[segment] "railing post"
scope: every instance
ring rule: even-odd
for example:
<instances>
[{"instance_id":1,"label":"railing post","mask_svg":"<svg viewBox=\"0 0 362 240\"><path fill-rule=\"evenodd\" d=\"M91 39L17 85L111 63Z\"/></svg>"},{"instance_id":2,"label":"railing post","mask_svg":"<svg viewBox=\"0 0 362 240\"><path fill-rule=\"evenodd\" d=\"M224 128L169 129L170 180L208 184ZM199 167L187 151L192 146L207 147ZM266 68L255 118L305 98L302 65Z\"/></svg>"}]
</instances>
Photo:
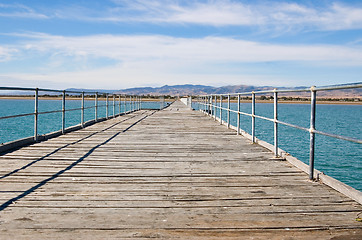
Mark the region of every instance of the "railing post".
<instances>
[{"instance_id":1,"label":"railing post","mask_svg":"<svg viewBox=\"0 0 362 240\"><path fill-rule=\"evenodd\" d=\"M237 112L238 110L237 117L237 135L241 134L240 133L240 94L238 94L238 103Z\"/></svg>"},{"instance_id":2,"label":"railing post","mask_svg":"<svg viewBox=\"0 0 362 240\"><path fill-rule=\"evenodd\" d=\"M131 96L129 96L129 100L127 102L127 107L129 113L131 110Z\"/></svg>"},{"instance_id":3,"label":"railing post","mask_svg":"<svg viewBox=\"0 0 362 240\"><path fill-rule=\"evenodd\" d=\"M202 106L202 110L201 108L202 112L204 112L205 108L204 103L205 103L203 95L200 100Z\"/></svg>"},{"instance_id":4,"label":"railing post","mask_svg":"<svg viewBox=\"0 0 362 240\"><path fill-rule=\"evenodd\" d=\"M211 101L211 96L208 96L207 99L207 115L209 115L210 117L211 113L211 103L212 99Z\"/></svg>"},{"instance_id":5,"label":"railing post","mask_svg":"<svg viewBox=\"0 0 362 240\"><path fill-rule=\"evenodd\" d=\"M252 133L252 143L255 143L255 94L256 93L252 92L252 131L251 129Z\"/></svg>"},{"instance_id":6,"label":"railing post","mask_svg":"<svg viewBox=\"0 0 362 240\"><path fill-rule=\"evenodd\" d=\"M99 121L98 120L98 94L96 91L95 96L95 122Z\"/></svg>"},{"instance_id":7,"label":"railing post","mask_svg":"<svg viewBox=\"0 0 362 240\"><path fill-rule=\"evenodd\" d=\"M34 115L34 141L37 142L38 140L38 93L39 91L37 87L35 90L35 97L34 101L35 99Z\"/></svg>"},{"instance_id":8,"label":"railing post","mask_svg":"<svg viewBox=\"0 0 362 240\"><path fill-rule=\"evenodd\" d=\"M204 96L203 98L202 96L203 106L203 111L205 115L206 112L206 96Z\"/></svg>"},{"instance_id":9,"label":"railing post","mask_svg":"<svg viewBox=\"0 0 362 240\"><path fill-rule=\"evenodd\" d=\"M126 113L127 105L126 101L127 103L127 95L125 95L124 98L124 113Z\"/></svg>"},{"instance_id":10,"label":"railing post","mask_svg":"<svg viewBox=\"0 0 362 240\"><path fill-rule=\"evenodd\" d=\"M211 95L209 96L208 97L208 114L209 116L213 117L213 96Z\"/></svg>"},{"instance_id":11,"label":"railing post","mask_svg":"<svg viewBox=\"0 0 362 240\"><path fill-rule=\"evenodd\" d=\"M200 109L203 113L204 108L205 109L203 104L204 102L204 97L202 97L204 96L200 97ZM201 109L201 107L202 107L202 108Z\"/></svg>"},{"instance_id":12,"label":"railing post","mask_svg":"<svg viewBox=\"0 0 362 240\"><path fill-rule=\"evenodd\" d=\"M84 106L85 108L84 103L84 92L82 92L81 98L82 96L81 111L81 127L84 128Z\"/></svg>"},{"instance_id":13,"label":"railing post","mask_svg":"<svg viewBox=\"0 0 362 240\"><path fill-rule=\"evenodd\" d=\"M65 100L66 102L65 97L65 90L63 90L62 101L62 134L66 133L65 132L65 102L66 104Z\"/></svg>"},{"instance_id":14,"label":"railing post","mask_svg":"<svg viewBox=\"0 0 362 240\"><path fill-rule=\"evenodd\" d=\"M220 96L220 123L222 126L222 99L223 101L222 97L223 98L221 94Z\"/></svg>"},{"instance_id":15,"label":"railing post","mask_svg":"<svg viewBox=\"0 0 362 240\"><path fill-rule=\"evenodd\" d=\"M124 95L123 105L124 109L124 113L126 113L126 103L127 97L128 96Z\"/></svg>"},{"instance_id":16,"label":"railing post","mask_svg":"<svg viewBox=\"0 0 362 240\"><path fill-rule=\"evenodd\" d=\"M214 106L213 105L213 95L210 95L209 100L210 106L210 110L209 114L212 118L213 117L213 113L214 115L213 110Z\"/></svg>"},{"instance_id":17,"label":"railing post","mask_svg":"<svg viewBox=\"0 0 362 240\"><path fill-rule=\"evenodd\" d=\"M127 107L126 103L127 99L127 95L125 95L124 98L124 113L126 113L126 109Z\"/></svg>"},{"instance_id":18,"label":"railing post","mask_svg":"<svg viewBox=\"0 0 362 240\"><path fill-rule=\"evenodd\" d=\"M211 99L210 101L211 96L205 96L205 113L210 116L211 114L211 105L210 103Z\"/></svg>"},{"instance_id":19,"label":"railing post","mask_svg":"<svg viewBox=\"0 0 362 240\"><path fill-rule=\"evenodd\" d=\"M205 100L205 107L204 105L205 109L205 112L204 113L208 115L208 111L207 113L208 109L208 98L210 97L206 96L205 97L204 102Z\"/></svg>"},{"instance_id":20,"label":"railing post","mask_svg":"<svg viewBox=\"0 0 362 240\"><path fill-rule=\"evenodd\" d=\"M217 102L217 98L216 94L214 98L213 115L215 122L216 120L216 116Z\"/></svg>"},{"instance_id":21,"label":"railing post","mask_svg":"<svg viewBox=\"0 0 362 240\"><path fill-rule=\"evenodd\" d=\"M134 111L137 111L137 96L135 96L134 99Z\"/></svg>"},{"instance_id":22,"label":"railing post","mask_svg":"<svg viewBox=\"0 0 362 240\"><path fill-rule=\"evenodd\" d=\"M278 116L278 93L275 88L274 91L274 155L277 159L279 157L278 146L278 122L277 124Z\"/></svg>"},{"instance_id":23,"label":"railing post","mask_svg":"<svg viewBox=\"0 0 362 240\"><path fill-rule=\"evenodd\" d=\"M208 115L212 117L213 115L213 96L211 95L209 96L208 97Z\"/></svg>"},{"instance_id":24,"label":"railing post","mask_svg":"<svg viewBox=\"0 0 362 240\"><path fill-rule=\"evenodd\" d=\"M228 110L227 115L227 128L230 128L230 95L228 95L228 108L227 112Z\"/></svg>"},{"instance_id":25,"label":"railing post","mask_svg":"<svg viewBox=\"0 0 362 240\"><path fill-rule=\"evenodd\" d=\"M311 89L311 109L310 128L310 152L309 171L309 179L312 180L314 179L314 164L315 146L315 132L314 134L315 127L315 123L316 103L316 93L315 86L312 86Z\"/></svg>"},{"instance_id":26,"label":"railing post","mask_svg":"<svg viewBox=\"0 0 362 240\"><path fill-rule=\"evenodd\" d=\"M209 116L212 116L212 96L206 96L205 98L205 102L207 102L206 105L207 103L206 108L207 112L205 113Z\"/></svg>"},{"instance_id":27,"label":"railing post","mask_svg":"<svg viewBox=\"0 0 362 240\"><path fill-rule=\"evenodd\" d=\"M106 100L105 98L106 105L106 119L108 119L108 94L105 94L105 95ZM104 95L103 93L102 95Z\"/></svg>"},{"instance_id":28,"label":"railing post","mask_svg":"<svg viewBox=\"0 0 362 240\"><path fill-rule=\"evenodd\" d=\"M121 113L121 95L118 95L119 99L119 116Z\"/></svg>"},{"instance_id":29,"label":"railing post","mask_svg":"<svg viewBox=\"0 0 362 240\"><path fill-rule=\"evenodd\" d=\"M140 110L140 98L141 97L137 96L137 110Z\"/></svg>"},{"instance_id":30,"label":"railing post","mask_svg":"<svg viewBox=\"0 0 362 240\"><path fill-rule=\"evenodd\" d=\"M115 116L115 96L113 93L113 119Z\"/></svg>"}]
</instances>

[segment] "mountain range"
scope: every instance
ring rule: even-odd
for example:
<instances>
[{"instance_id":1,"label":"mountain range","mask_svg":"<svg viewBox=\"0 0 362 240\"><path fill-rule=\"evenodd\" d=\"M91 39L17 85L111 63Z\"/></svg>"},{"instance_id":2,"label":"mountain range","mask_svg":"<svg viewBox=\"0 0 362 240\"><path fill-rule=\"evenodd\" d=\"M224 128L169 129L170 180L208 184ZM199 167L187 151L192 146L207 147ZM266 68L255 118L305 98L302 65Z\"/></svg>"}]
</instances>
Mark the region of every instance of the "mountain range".
<instances>
[{"instance_id":1,"label":"mountain range","mask_svg":"<svg viewBox=\"0 0 362 240\"><path fill-rule=\"evenodd\" d=\"M238 93L255 91L272 90L276 88L279 89L303 89L308 88L303 86L291 88L282 87L266 86L237 85L231 85L219 87L215 87L203 85L198 85L186 84L184 85L165 85L161 87L144 87L130 88L118 90L111 90L93 89L90 91L104 92L109 93L137 95L164 95L179 96L192 95L215 94ZM318 96L329 97L336 97L340 98L347 97L361 97L362 93L361 87L356 89L347 89L328 91L324 91L318 92ZM289 93L284 95L293 96L307 96L311 95L307 92L302 92L300 93ZM79 89L71 88L66 90L79 91L89 91L89 89Z\"/></svg>"}]
</instances>

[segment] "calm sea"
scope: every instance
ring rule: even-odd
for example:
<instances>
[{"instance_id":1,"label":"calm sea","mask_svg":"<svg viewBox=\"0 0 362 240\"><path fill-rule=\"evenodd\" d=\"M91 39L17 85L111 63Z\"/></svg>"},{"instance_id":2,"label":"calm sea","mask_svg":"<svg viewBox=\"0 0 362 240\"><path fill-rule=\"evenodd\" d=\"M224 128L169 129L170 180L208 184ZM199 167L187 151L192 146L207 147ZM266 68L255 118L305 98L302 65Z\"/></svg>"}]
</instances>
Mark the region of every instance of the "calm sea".
<instances>
[{"instance_id":1,"label":"calm sea","mask_svg":"<svg viewBox=\"0 0 362 240\"><path fill-rule=\"evenodd\" d=\"M0 143L4 143L22 138L33 136L34 116L29 116L14 118L0 120ZM34 112L34 100L26 99L0 99L0 117L5 116L32 113ZM38 134L40 135L60 130L62 126L62 115L61 111L56 113L44 114L39 114L38 119ZM62 100L40 100L38 106L39 112L57 111L62 109ZM78 110L66 112L66 118L65 125L68 127L80 124L81 120L81 111ZM98 118L106 117L106 102L98 100L98 109L97 113ZM66 109L75 109L81 107L81 100L66 100ZM94 119L95 115L94 108L84 109L84 122ZM116 100L114 110L117 115L120 112L129 111L131 108L129 102L126 103L126 110L122 102L120 109ZM160 108L160 102L142 102L142 108ZM110 99L109 103L108 114L109 116L113 115L113 103ZM94 100L85 100L85 108L94 106Z\"/></svg>"},{"instance_id":2,"label":"calm sea","mask_svg":"<svg viewBox=\"0 0 362 240\"><path fill-rule=\"evenodd\" d=\"M362 149L360 145L324 136L316 135L316 148L315 167L319 170L357 189L362 191ZM362 117L362 105L317 105L316 130L362 139L361 121ZM279 125L279 147L306 163L309 161L309 133L301 130ZM17 118L0 120L0 144L33 135L34 116L28 116ZM310 119L310 106L306 104L278 104L278 118L282 121L308 128ZM0 116L30 113L34 112L34 100L14 100L0 99ZM44 134L62 129L61 113L53 113L51 114L39 115L39 134ZM273 144L273 123L266 120L256 119L256 137ZM39 112L60 110L62 106L61 100L40 100L39 105ZM273 118L273 104L261 103L256 105L256 114ZM66 127L79 124L81 120L80 110L66 112ZM251 117L241 115L241 128L249 133L251 129ZM67 100L66 109L80 108L81 101L77 100ZM94 109L85 109L85 121L94 119ZM160 108L160 102L143 103L144 108ZM241 111L251 113L251 103L241 103ZM98 118L106 117L106 106L101 106L98 110ZM231 112L231 124L236 126L237 116ZM109 115L113 115L113 108L112 101L109 102ZM94 101L85 101L85 107L90 107L94 105ZM232 103L230 108L237 110L237 103ZM105 101L99 101L98 105L105 105ZM119 108L116 104L115 113L119 113ZM121 104L121 113L126 109ZM224 110L223 119L226 120L226 114ZM192 106L197 109L197 103ZM128 104L126 110L130 109Z\"/></svg>"}]
</instances>

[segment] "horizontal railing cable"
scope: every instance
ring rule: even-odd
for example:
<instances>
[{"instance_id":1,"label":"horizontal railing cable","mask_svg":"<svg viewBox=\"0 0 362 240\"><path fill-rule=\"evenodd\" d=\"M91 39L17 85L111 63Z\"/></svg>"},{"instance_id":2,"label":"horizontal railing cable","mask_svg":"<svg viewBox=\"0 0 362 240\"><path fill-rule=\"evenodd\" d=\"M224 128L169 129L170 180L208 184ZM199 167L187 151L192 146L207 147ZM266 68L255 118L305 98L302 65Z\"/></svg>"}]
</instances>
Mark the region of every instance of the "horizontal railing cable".
<instances>
[{"instance_id":1,"label":"horizontal railing cable","mask_svg":"<svg viewBox=\"0 0 362 240\"><path fill-rule=\"evenodd\" d=\"M229 128L230 122L230 112L237 114L237 134L240 134L240 115L248 116L252 118L251 132L253 144L255 141L255 120L256 118L268 121L274 123L274 153L275 157L279 158L278 137L278 124L284 125L293 128L309 132L310 136L309 176L310 180L314 178L315 134L318 134L355 143L361 144L362 140L317 130L315 128L316 110L316 95L318 91L328 91L346 89L353 89L362 88L362 83L356 83L352 84L349 84L317 87L313 86L309 88L283 89L278 89L258 91L234 93L201 95L197 96L197 102L199 105L199 110L202 111L217 120L216 112L218 109L219 115L219 120L221 123L225 122ZM310 103L311 107L310 116L310 127L308 128L278 120L278 93L294 93L296 92L310 92ZM274 116L273 118L257 115L255 113L256 94L273 94L274 102ZM240 110L241 96L246 96L251 95L251 100L248 96L247 100L251 101L252 109L252 113L247 113ZM236 96L237 96L238 110L231 109L230 104L230 98ZM227 121L223 121L223 112L227 112ZM226 108L224 102L228 104Z\"/></svg>"},{"instance_id":2,"label":"horizontal railing cable","mask_svg":"<svg viewBox=\"0 0 362 240\"><path fill-rule=\"evenodd\" d=\"M106 115L104 119L113 118L122 114L128 114L142 109L143 103L142 104L143 99L139 96L135 95L122 94L94 91L56 90L58 89L33 88L11 87L0 87L0 95L2 91L15 91L15 93L9 92L1 95L11 99L15 96L17 100L25 97L30 100L34 99L34 112L31 113L17 114L6 116L0 116L0 120L11 119L29 116L34 116L33 138L35 142L38 141L38 130L39 120L37 116L56 113L62 113L59 120L61 121L61 127L60 131L64 134L67 127L67 112L73 112L80 111L81 119L79 125L83 128L87 122L96 122L100 120L102 115ZM39 102L44 100L54 100L61 101L61 106L58 110L43 111L39 111ZM82 103L80 107L67 108L69 101L78 101ZM90 108L94 110L93 118L85 120L85 110L88 110L88 116ZM93 106L85 106L85 101L93 101ZM164 108L166 105L162 97L162 104L160 105L160 109ZM28 138L14 140L21 142L21 140Z\"/></svg>"}]
</instances>

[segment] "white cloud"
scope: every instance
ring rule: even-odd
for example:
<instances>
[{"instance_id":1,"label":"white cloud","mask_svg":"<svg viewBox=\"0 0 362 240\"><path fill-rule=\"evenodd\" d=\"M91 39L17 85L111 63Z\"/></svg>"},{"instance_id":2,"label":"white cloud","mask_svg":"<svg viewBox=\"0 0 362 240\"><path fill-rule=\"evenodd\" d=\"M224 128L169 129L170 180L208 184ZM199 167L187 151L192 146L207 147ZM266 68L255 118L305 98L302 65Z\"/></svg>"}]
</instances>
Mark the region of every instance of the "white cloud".
<instances>
[{"instance_id":1,"label":"white cloud","mask_svg":"<svg viewBox=\"0 0 362 240\"><path fill-rule=\"evenodd\" d=\"M221 27L226 26L236 26L259 27L265 29L282 31L301 30L331 30L362 29L362 5L351 4L332 1L330 2L316 2L307 5L301 3L286 1L251 1L245 2L230 0L214 0L210 1L198 0L193 1L171 0L112 0L111 4L106 2L90 7L75 2L63 4L63 7L34 9L25 5L17 4L0 4L0 16L5 17L36 18L42 19L51 18L69 19L81 21L102 22L115 22L130 23L135 22L153 24L186 24L205 25Z\"/></svg>"},{"instance_id":2,"label":"white cloud","mask_svg":"<svg viewBox=\"0 0 362 240\"><path fill-rule=\"evenodd\" d=\"M2 62L9 61L11 58L13 53L18 51L14 49L12 49L5 47L0 46L0 62Z\"/></svg>"},{"instance_id":3,"label":"white cloud","mask_svg":"<svg viewBox=\"0 0 362 240\"><path fill-rule=\"evenodd\" d=\"M22 74L16 73L4 74L0 74L0 82L13 82L20 86L64 89L72 87L80 88L107 89L117 89L151 86L162 86L166 84L170 85L185 84L198 84L218 86L244 84L257 85L270 85L272 81L274 85L292 86L295 82L291 79L286 80L285 78L261 74L245 74L225 73L221 74L184 72L175 74L170 71L159 71L165 69L156 63L145 63L139 62L125 65L120 65L84 71L66 72L61 72L45 74L30 73ZM165 68L174 65L163 62ZM14 86L14 84L4 84L10 86Z\"/></svg>"},{"instance_id":4,"label":"white cloud","mask_svg":"<svg viewBox=\"0 0 362 240\"><path fill-rule=\"evenodd\" d=\"M154 1L138 0L113 0L116 6L103 9L103 11L93 12L86 11L82 8L77 14L71 13L70 18L76 18L88 21L133 22L157 23L190 24L221 26L245 26L256 27L254 26L267 27L273 29L300 29L329 30L362 29L362 7L358 6L332 2L322 3L318 2L325 5L308 5L279 1L268 1L244 3L238 1L226 0L202 1L195 1L159 0ZM66 18L68 10L59 14Z\"/></svg>"},{"instance_id":5,"label":"white cloud","mask_svg":"<svg viewBox=\"0 0 362 240\"><path fill-rule=\"evenodd\" d=\"M362 28L362 8L357 8L352 6L348 6L334 3L336 4L333 4L329 12L324 12L320 18L321 25L325 27L328 30L352 29L358 29Z\"/></svg>"},{"instance_id":6,"label":"white cloud","mask_svg":"<svg viewBox=\"0 0 362 240\"><path fill-rule=\"evenodd\" d=\"M227 25L255 25L259 24L263 22L263 17L260 15L255 15L252 9L248 6L239 3L235 3L222 1L217 1L210 3L196 3L193 5L184 7L178 6L169 6L169 9L173 9L173 13L168 16L164 19L157 19L161 21L179 23L188 23L208 25L222 26Z\"/></svg>"},{"instance_id":7,"label":"white cloud","mask_svg":"<svg viewBox=\"0 0 362 240\"><path fill-rule=\"evenodd\" d=\"M57 11L58 15L64 18L71 18L80 20L91 21L118 22L140 22L157 24L161 23L168 24L193 24L218 26L237 25L255 25L265 23L263 14L259 14L254 9L258 6L252 5L247 5L242 3L226 0L206 1L192 1L162 0L151 1L143 0L113 0L116 6L105 8L101 11L84 11L83 7L79 5L79 11L73 8L71 12L67 9Z\"/></svg>"},{"instance_id":8,"label":"white cloud","mask_svg":"<svg viewBox=\"0 0 362 240\"><path fill-rule=\"evenodd\" d=\"M35 51L52 54L54 56L58 55L75 57L108 58L124 62L145 61L154 61L158 60L167 61L197 62L254 62L277 61L289 61L328 62L332 64L362 65L362 48L357 46L346 47L334 45L298 45L270 44L259 42L248 41L225 37L181 38L157 35L136 35L132 36L124 35L97 35L74 37L57 36L44 34L36 34L23 34L17 36L27 37L31 37L16 48L20 49L22 47L26 51Z\"/></svg>"},{"instance_id":9,"label":"white cloud","mask_svg":"<svg viewBox=\"0 0 362 240\"><path fill-rule=\"evenodd\" d=\"M40 13L37 12L33 9L27 6L20 4L1 4L0 2L0 17L5 17L24 18L44 19L48 18L49 17L44 14Z\"/></svg>"},{"instance_id":10,"label":"white cloud","mask_svg":"<svg viewBox=\"0 0 362 240\"><path fill-rule=\"evenodd\" d=\"M295 2L285 1L257 1L243 2L231 0L218 0L206 1L200 0L192 1L170 0L156 0L152 1L144 0L113 0L110 5L107 1L97 5L96 9L75 2L64 4L62 8L58 7L53 9L44 7L36 10L30 7L20 4L0 4L0 17L36 18L40 19L53 18L68 19L81 21L102 22L115 22L130 23L134 22L154 24L184 24L207 25L220 27L227 26L236 26L259 27L265 29L282 31L299 30L331 30L362 29L362 5L343 3L331 1L323 3L319 2L307 5Z\"/></svg>"}]
</instances>

